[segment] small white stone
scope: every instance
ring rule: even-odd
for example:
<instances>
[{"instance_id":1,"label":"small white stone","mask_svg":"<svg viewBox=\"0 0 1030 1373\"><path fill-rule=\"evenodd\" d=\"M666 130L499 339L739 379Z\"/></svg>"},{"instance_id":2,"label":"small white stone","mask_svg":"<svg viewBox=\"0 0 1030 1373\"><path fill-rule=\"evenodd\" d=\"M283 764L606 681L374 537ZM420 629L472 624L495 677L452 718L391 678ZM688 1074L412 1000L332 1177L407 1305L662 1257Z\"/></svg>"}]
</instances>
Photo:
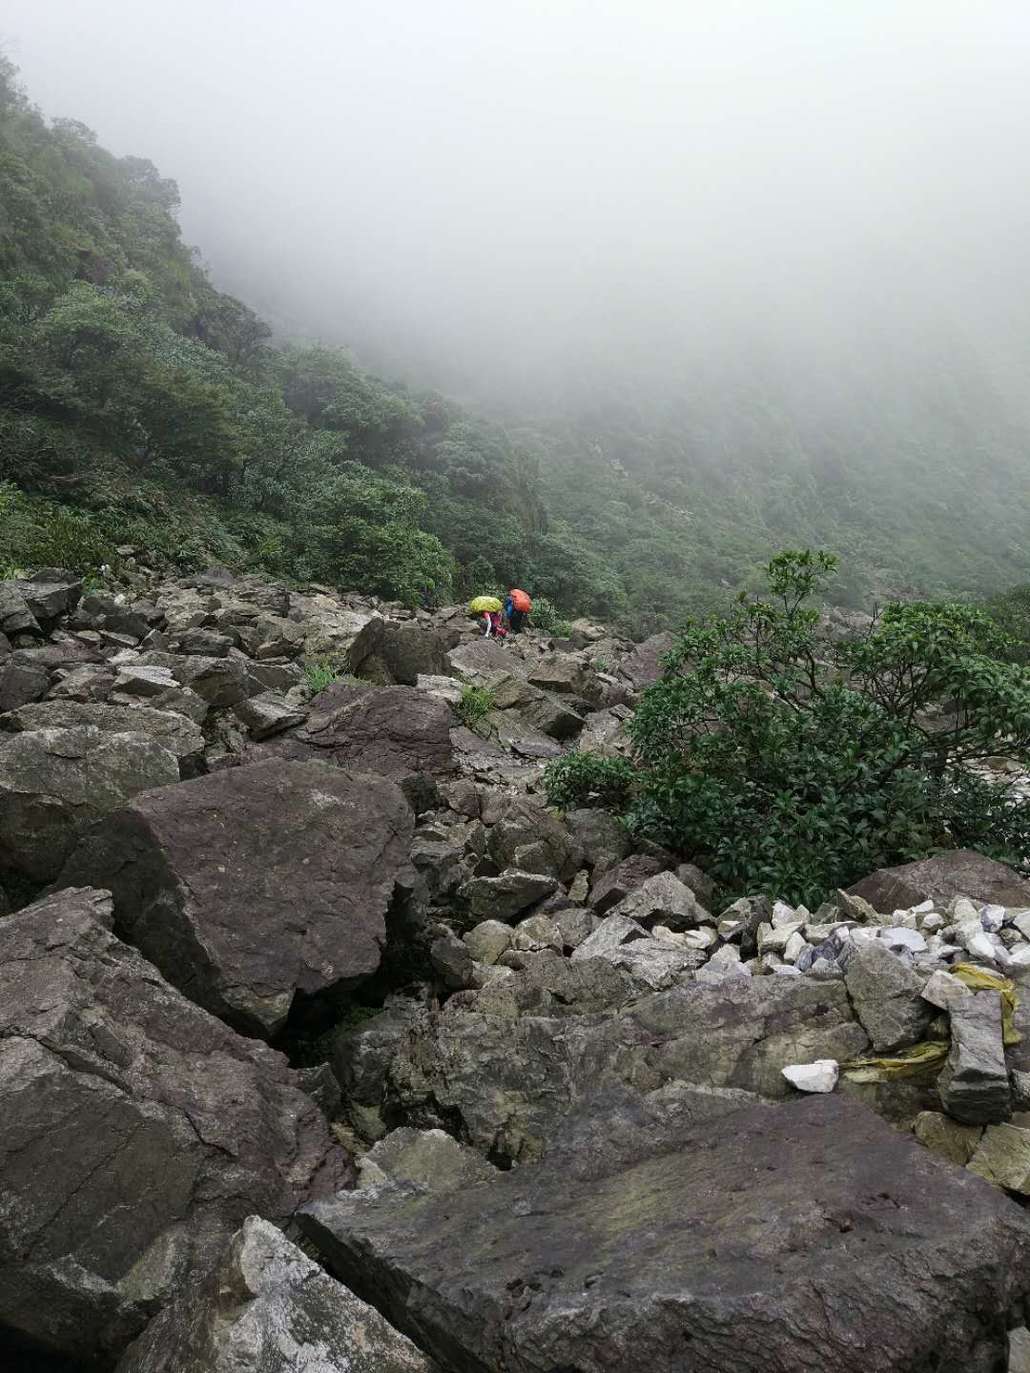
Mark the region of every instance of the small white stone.
<instances>
[{"instance_id":1,"label":"small white stone","mask_svg":"<svg viewBox=\"0 0 1030 1373\"><path fill-rule=\"evenodd\" d=\"M772 924L775 928L799 922L799 917L794 908L781 901L774 902L772 913Z\"/></svg>"},{"instance_id":2,"label":"small white stone","mask_svg":"<svg viewBox=\"0 0 1030 1373\"><path fill-rule=\"evenodd\" d=\"M783 963L773 966L771 970L774 974L790 976L803 976L800 970L791 964Z\"/></svg>"},{"instance_id":3,"label":"small white stone","mask_svg":"<svg viewBox=\"0 0 1030 1373\"><path fill-rule=\"evenodd\" d=\"M980 913L980 922L983 929L989 933L997 933L1003 926L1005 918L1005 908L997 905L986 905Z\"/></svg>"},{"instance_id":4,"label":"small white stone","mask_svg":"<svg viewBox=\"0 0 1030 1373\"><path fill-rule=\"evenodd\" d=\"M818 1060L808 1064L789 1065L781 1070L784 1077L794 1086L802 1091L816 1093L829 1093L833 1091L839 1076L839 1066L836 1060Z\"/></svg>"},{"instance_id":5,"label":"small white stone","mask_svg":"<svg viewBox=\"0 0 1030 1373\"><path fill-rule=\"evenodd\" d=\"M932 899L927 899L922 902L910 908L912 913L917 915L934 912L934 903Z\"/></svg>"},{"instance_id":6,"label":"small white stone","mask_svg":"<svg viewBox=\"0 0 1030 1373\"><path fill-rule=\"evenodd\" d=\"M741 955L738 947L730 944L725 944L714 953L709 960L709 966L725 967L731 965L741 965Z\"/></svg>"},{"instance_id":7,"label":"small white stone","mask_svg":"<svg viewBox=\"0 0 1030 1373\"><path fill-rule=\"evenodd\" d=\"M718 936L713 928L701 926L695 929L685 931L679 936L679 940L686 948L705 951L719 943Z\"/></svg>"},{"instance_id":8,"label":"small white stone","mask_svg":"<svg viewBox=\"0 0 1030 1373\"><path fill-rule=\"evenodd\" d=\"M938 932L944 927L945 922L945 918L937 912L929 912L920 918L921 922L919 928L925 933L930 934Z\"/></svg>"},{"instance_id":9,"label":"small white stone","mask_svg":"<svg viewBox=\"0 0 1030 1373\"><path fill-rule=\"evenodd\" d=\"M939 1009L948 1010L955 1004L966 999L974 993L957 977L949 973L940 970L934 972L927 982L921 993L922 998Z\"/></svg>"},{"instance_id":10,"label":"small white stone","mask_svg":"<svg viewBox=\"0 0 1030 1373\"><path fill-rule=\"evenodd\" d=\"M1005 961L1005 967L1022 968L1030 967L1030 943L1023 943L1010 952L1008 957Z\"/></svg>"},{"instance_id":11,"label":"small white stone","mask_svg":"<svg viewBox=\"0 0 1030 1373\"><path fill-rule=\"evenodd\" d=\"M783 952L791 935L802 928L801 922L795 921L775 927L764 922L758 926L757 941L759 953L774 952L779 953Z\"/></svg>"},{"instance_id":12,"label":"small white stone","mask_svg":"<svg viewBox=\"0 0 1030 1373\"><path fill-rule=\"evenodd\" d=\"M800 931L795 931L791 936L784 949L784 958L786 962L795 964L804 949L811 947L806 941Z\"/></svg>"},{"instance_id":13,"label":"small white stone","mask_svg":"<svg viewBox=\"0 0 1030 1373\"><path fill-rule=\"evenodd\" d=\"M731 918L726 918L719 920L716 928L719 935L723 940L729 940L734 938L741 933L744 928L744 922L740 920Z\"/></svg>"},{"instance_id":14,"label":"small white stone","mask_svg":"<svg viewBox=\"0 0 1030 1373\"><path fill-rule=\"evenodd\" d=\"M949 908L949 913L954 923L960 925L970 921L975 921L979 924L979 912L973 903L967 897L959 896L952 899Z\"/></svg>"},{"instance_id":15,"label":"small white stone","mask_svg":"<svg viewBox=\"0 0 1030 1373\"><path fill-rule=\"evenodd\" d=\"M1010 917L1010 923L1024 938L1030 940L1030 911L1020 911Z\"/></svg>"},{"instance_id":16,"label":"small white stone","mask_svg":"<svg viewBox=\"0 0 1030 1373\"><path fill-rule=\"evenodd\" d=\"M963 930L961 941L962 945L972 957L993 962L1000 958L994 939L980 928L969 933Z\"/></svg>"},{"instance_id":17,"label":"small white stone","mask_svg":"<svg viewBox=\"0 0 1030 1373\"><path fill-rule=\"evenodd\" d=\"M902 927L892 926L881 929L879 933L881 940L887 944L893 951L906 950L914 954L923 953L927 948L927 941L917 930Z\"/></svg>"}]
</instances>

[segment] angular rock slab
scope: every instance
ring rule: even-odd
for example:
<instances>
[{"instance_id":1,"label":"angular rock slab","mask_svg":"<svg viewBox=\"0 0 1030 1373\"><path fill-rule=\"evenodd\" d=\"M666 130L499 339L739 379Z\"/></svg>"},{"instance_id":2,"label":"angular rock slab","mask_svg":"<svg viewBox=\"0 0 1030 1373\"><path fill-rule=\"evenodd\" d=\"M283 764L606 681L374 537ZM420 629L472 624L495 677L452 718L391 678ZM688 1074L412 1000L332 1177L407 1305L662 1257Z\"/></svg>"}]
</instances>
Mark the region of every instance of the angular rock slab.
<instances>
[{"instance_id":1,"label":"angular rock slab","mask_svg":"<svg viewBox=\"0 0 1030 1373\"><path fill-rule=\"evenodd\" d=\"M110 898L103 891L62 891L0 922L0 1323L84 1361L115 1357L180 1283L210 1264L227 1238L251 1212L285 1222L300 1202L349 1181L350 1169L316 1106L299 1088L283 1057L257 1041L242 1038L177 993L141 955L110 932Z\"/></svg>"},{"instance_id":2,"label":"angular rock slab","mask_svg":"<svg viewBox=\"0 0 1030 1373\"><path fill-rule=\"evenodd\" d=\"M67 729L40 729L9 736L0 743L0 868L8 867L43 882L57 875L80 831L146 789L179 781L179 761L172 751L143 732L108 733L90 725Z\"/></svg>"},{"instance_id":3,"label":"angular rock slab","mask_svg":"<svg viewBox=\"0 0 1030 1373\"><path fill-rule=\"evenodd\" d=\"M407 876L413 817L402 792L391 782L317 763L270 762L232 769L143 795L84 835L58 880L61 886L103 885L114 893L116 928L190 998L248 1032L271 1035L283 1027L295 994L352 986L377 971L386 935L385 917L397 880Z\"/></svg>"},{"instance_id":4,"label":"angular rock slab","mask_svg":"<svg viewBox=\"0 0 1030 1373\"><path fill-rule=\"evenodd\" d=\"M853 1017L843 985L806 978L757 978L738 986L687 984L620 1003L627 975L599 958L576 962L549 955L544 965L593 980L578 991L563 978L558 999L544 996L540 985L525 1007L517 1001L523 974L462 1004L463 992L415 1034L401 1038L383 1068L390 1115L451 1127L459 1124L462 1137L494 1158L521 1161L538 1157L563 1116L600 1090L622 1084L656 1088L673 1081L741 1089L780 1101L793 1094L781 1068L822 1058L845 1061L868 1050L868 1037ZM350 1056L362 1058L360 1033L347 1043ZM371 1021L367 1033L374 1041L378 1022ZM367 1101L370 1083L361 1087Z\"/></svg>"},{"instance_id":5,"label":"angular rock slab","mask_svg":"<svg viewBox=\"0 0 1030 1373\"><path fill-rule=\"evenodd\" d=\"M180 714L141 705L133 706L80 702L68 699L49 699L17 708L0 717L0 728L19 733L45 729L65 729L91 726L107 733L132 733L143 734L175 755L184 776L194 775L202 760L206 740L198 725Z\"/></svg>"},{"instance_id":6,"label":"angular rock slab","mask_svg":"<svg viewBox=\"0 0 1030 1373\"><path fill-rule=\"evenodd\" d=\"M598 1144L596 1129L557 1147L543 1161L439 1197L408 1183L342 1195L303 1208L300 1222L337 1277L366 1297L373 1292L388 1318L454 1373L646 1370L659 1373L726 1369L739 1373L886 1373L927 1368L953 1373L1003 1367L1008 1310L1030 1287L1030 1222L1018 1207L963 1170L942 1163L859 1105L821 1096L777 1108L755 1107L701 1120L676 1114L632 1128L619 1122L609 1141Z\"/></svg>"},{"instance_id":7,"label":"angular rock slab","mask_svg":"<svg viewBox=\"0 0 1030 1373\"><path fill-rule=\"evenodd\" d=\"M970 850L956 850L930 858L892 868L878 870L849 889L849 894L861 896L880 912L907 909L928 898L945 905L955 896L966 896L974 900L1012 907L1030 907L1030 883L1008 866Z\"/></svg>"},{"instance_id":8,"label":"angular rock slab","mask_svg":"<svg viewBox=\"0 0 1030 1373\"><path fill-rule=\"evenodd\" d=\"M307 724L286 738L264 746L272 755L323 761L387 777L404 785L421 775L439 780L452 776L457 769L449 731L455 720L449 705L413 687L399 686L380 688L335 683L313 699Z\"/></svg>"},{"instance_id":9,"label":"angular rock slab","mask_svg":"<svg viewBox=\"0 0 1030 1373\"><path fill-rule=\"evenodd\" d=\"M213 1273L159 1314L119 1362L116 1373L288 1373L431 1373L436 1367L374 1309L331 1278L269 1222L252 1215L232 1239Z\"/></svg>"}]
</instances>

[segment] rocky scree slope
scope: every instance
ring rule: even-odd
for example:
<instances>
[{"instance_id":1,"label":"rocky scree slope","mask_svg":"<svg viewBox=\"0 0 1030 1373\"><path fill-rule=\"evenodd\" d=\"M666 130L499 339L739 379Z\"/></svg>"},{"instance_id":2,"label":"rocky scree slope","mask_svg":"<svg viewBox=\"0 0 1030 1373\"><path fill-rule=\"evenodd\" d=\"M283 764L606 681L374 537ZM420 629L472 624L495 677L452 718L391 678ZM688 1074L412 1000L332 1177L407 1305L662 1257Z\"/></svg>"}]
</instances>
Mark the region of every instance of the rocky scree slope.
<instances>
[{"instance_id":1,"label":"rocky scree slope","mask_svg":"<svg viewBox=\"0 0 1030 1373\"><path fill-rule=\"evenodd\" d=\"M636 694L657 676L665 639L634 646L580 621L564 641L530 633L504 646L479 639L460 607L425 613L311 586L300 592L220 571L174 582L138 569L129 584L90 594L59 568L0 584L0 876L8 912L0 922L0 1354L10 1367L193 1372L215 1369L571 1373L633 1369L989 1370L1028 1367L1023 1307L1030 1290L1030 1041L1024 984L1030 964L1030 885L1001 865L963 851L871 876L813 912L758 894L718 910L706 875L654 846L638 847L605 811L552 812L539 796L543 765L570 746L618 754ZM457 711L467 686L485 688L487 709L470 729Z\"/></svg>"}]
</instances>

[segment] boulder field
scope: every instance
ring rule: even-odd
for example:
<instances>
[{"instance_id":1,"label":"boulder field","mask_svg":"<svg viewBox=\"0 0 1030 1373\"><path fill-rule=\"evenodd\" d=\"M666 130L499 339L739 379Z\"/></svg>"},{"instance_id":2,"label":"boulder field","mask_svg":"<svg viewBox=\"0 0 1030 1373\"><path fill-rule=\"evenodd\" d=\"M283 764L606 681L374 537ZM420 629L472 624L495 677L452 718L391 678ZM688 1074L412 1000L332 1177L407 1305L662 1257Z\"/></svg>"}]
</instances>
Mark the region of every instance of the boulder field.
<instances>
[{"instance_id":1,"label":"boulder field","mask_svg":"<svg viewBox=\"0 0 1030 1373\"><path fill-rule=\"evenodd\" d=\"M138 565L130 580L93 592L56 567L0 584L0 1367L44 1373L760 1373L995 1373L1030 1369L1030 1008L1030 883L1006 867L965 850L875 873L811 911L764 892L721 903L706 874L654 845L641 845L605 810L552 811L543 799L543 767L570 746L624 755L627 721L672 643L666 635L634 645L582 620L561 640L531 630L504 645L482 639L460 606L429 611L225 572L172 580Z\"/></svg>"}]
</instances>

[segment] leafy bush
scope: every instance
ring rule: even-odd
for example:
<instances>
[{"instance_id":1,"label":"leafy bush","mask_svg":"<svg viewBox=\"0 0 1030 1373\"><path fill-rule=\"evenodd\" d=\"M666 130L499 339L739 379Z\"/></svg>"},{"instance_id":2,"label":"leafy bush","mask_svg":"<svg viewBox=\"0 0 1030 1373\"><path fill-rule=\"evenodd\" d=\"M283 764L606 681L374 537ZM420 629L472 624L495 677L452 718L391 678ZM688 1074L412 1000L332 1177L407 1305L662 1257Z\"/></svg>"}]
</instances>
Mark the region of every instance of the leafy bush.
<instances>
[{"instance_id":1,"label":"leafy bush","mask_svg":"<svg viewBox=\"0 0 1030 1373\"><path fill-rule=\"evenodd\" d=\"M66 568L81 574L95 574L103 564L116 562L114 542L90 515L50 502L30 499L9 484L0 484L0 565L12 570L51 566Z\"/></svg>"},{"instance_id":2,"label":"leafy bush","mask_svg":"<svg viewBox=\"0 0 1030 1373\"><path fill-rule=\"evenodd\" d=\"M1008 640L1004 655L1009 660L1025 664L1030 663L1030 585L1019 585L986 601L984 608Z\"/></svg>"},{"instance_id":3,"label":"leafy bush","mask_svg":"<svg viewBox=\"0 0 1030 1373\"><path fill-rule=\"evenodd\" d=\"M562 809L581 807L601 807L617 811L624 810L637 773L629 760L586 752L572 751L549 763L544 774L544 784L549 803Z\"/></svg>"},{"instance_id":4,"label":"leafy bush","mask_svg":"<svg viewBox=\"0 0 1030 1373\"><path fill-rule=\"evenodd\" d=\"M303 667L305 682L313 695L317 695L331 685L341 679L341 673L335 664L329 659L314 659L305 661Z\"/></svg>"},{"instance_id":5,"label":"leafy bush","mask_svg":"<svg viewBox=\"0 0 1030 1373\"><path fill-rule=\"evenodd\" d=\"M571 632L570 622L562 617L551 601L544 597L538 597L533 599L533 607L530 618L530 625L553 637L567 637Z\"/></svg>"},{"instance_id":6,"label":"leafy bush","mask_svg":"<svg viewBox=\"0 0 1030 1373\"><path fill-rule=\"evenodd\" d=\"M986 614L959 604L890 604L862 636L832 645L818 634L818 613L806 603L836 570L836 559L824 553L786 551L767 565L768 597L740 598L732 612L693 622L679 640L662 680L646 692L629 729L644 776L631 820L637 829L694 857L732 892L761 887L790 899L817 903L832 887L848 884L877 867L919 856L975 835L985 852L1010 852L1021 821L1010 822L1000 843L991 828L1005 811L994 791L980 789L966 777L965 765L999 752L1030 755L1030 671L998 660L1006 639Z\"/></svg>"},{"instance_id":7,"label":"leafy bush","mask_svg":"<svg viewBox=\"0 0 1030 1373\"><path fill-rule=\"evenodd\" d=\"M474 729L494 707L495 697L493 690L486 687L466 686L456 707L457 712L466 726Z\"/></svg>"}]
</instances>

